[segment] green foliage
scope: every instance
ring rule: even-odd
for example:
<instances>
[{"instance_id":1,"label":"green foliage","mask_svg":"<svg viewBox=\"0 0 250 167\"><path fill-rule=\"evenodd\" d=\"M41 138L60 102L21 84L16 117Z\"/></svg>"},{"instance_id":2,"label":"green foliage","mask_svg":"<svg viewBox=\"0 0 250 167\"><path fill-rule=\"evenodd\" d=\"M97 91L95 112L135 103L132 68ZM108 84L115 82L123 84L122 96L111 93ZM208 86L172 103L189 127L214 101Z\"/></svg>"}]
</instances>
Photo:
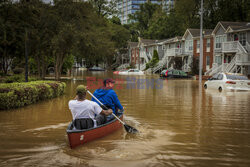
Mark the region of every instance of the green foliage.
<instances>
[{"instance_id":1,"label":"green foliage","mask_svg":"<svg viewBox=\"0 0 250 167\"><path fill-rule=\"evenodd\" d=\"M111 0L113 1L107 0L89 0L90 2L93 6L98 14L99 15L105 17L113 16L118 13L116 6L118 1L119 0Z\"/></svg>"},{"instance_id":2,"label":"green foliage","mask_svg":"<svg viewBox=\"0 0 250 167\"><path fill-rule=\"evenodd\" d=\"M20 75L22 74L16 74L14 75L5 77L2 82L5 83L9 83L20 82L18 83L22 82L25 82L25 75L24 74ZM34 77L29 77L29 81L35 81L38 79Z\"/></svg>"},{"instance_id":3,"label":"green foliage","mask_svg":"<svg viewBox=\"0 0 250 167\"><path fill-rule=\"evenodd\" d=\"M0 84L0 110L1 110L20 107L37 102L38 101L44 100L52 98L57 97L63 94L66 86L66 84L62 82L48 81L33 81L35 82L22 83L2 84Z\"/></svg>"},{"instance_id":4,"label":"green foliage","mask_svg":"<svg viewBox=\"0 0 250 167\"><path fill-rule=\"evenodd\" d=\"M153 54L153 58L146 64L146 69L150 68L154 68L159 61L159 58L157 50L154 50Z\"/></svg>"},{"instance_id":5,"label":"green foliage","mask_svg":"<svg viewBox=\"0 0 250 167\"><path fill-rule=\"evenodd\" d=\"M131 36L131 41L137 42L138 36L149 39L164 39L176 36L182 36L187 28L200 28L200 0L176 0L174 9L172 9L168 15L159 5L155 5L149 2L141 5L140 9L141 10L130 16L130 19L135 21L125 27L130 30ZM203 16L204 20L204 28L209 29L213 29L219 21L239 21L248 22L250 19L250 1L242 0L205 0L204 3L204 12Z\"/></svg>"},{"instance_id":6,"label":"green foliage","mask_svg":"<svg viewBox=\"0 0 250 167\"><path fill-rule=\"evenodd\" d=\"M17 67L24 67L24 48L25 40L27 43L29 62L29 72L37 74L44 79L48 66L54 66L58 80L61 73L72 67L72 55L78 59L83 58L90 64L94 65L97 61L102 62L111 62L114 55L121 48L125 47L130 36L128 30L121 25L117 17L110 18L109 16L116 13L116 1L100 0L94 0L89 2L70 0L55 0L53 5L47 4L40 0L24 1L15 1L7 0L0 5L0 55L4 57L0 59L1 71L6 74L11 64L13 68Z\"/></svg>"},{"instance_id":7,"label":"green foliage","mask_svg":"<svg viewBox=\"0 0 250 167\"><path fill-rule=\"evenodd\" d=\"M72 68L74 63L74 56L72 55L68 56L67 56L62 68L63 71L62 71L65 75L67 72L67 70Z\"/></svg>"},{"instance_id":8,"label":"green foliage","mask_svg":"<svg viewBox=\"0 0 250 167\"><path fill-rule=\"evenodd\" d=\"M13 68L13 73L16 74L21 74L25 71L24 70L23 68L18 68L18 67L14 69Z\"/></svg>"}]
</instances>

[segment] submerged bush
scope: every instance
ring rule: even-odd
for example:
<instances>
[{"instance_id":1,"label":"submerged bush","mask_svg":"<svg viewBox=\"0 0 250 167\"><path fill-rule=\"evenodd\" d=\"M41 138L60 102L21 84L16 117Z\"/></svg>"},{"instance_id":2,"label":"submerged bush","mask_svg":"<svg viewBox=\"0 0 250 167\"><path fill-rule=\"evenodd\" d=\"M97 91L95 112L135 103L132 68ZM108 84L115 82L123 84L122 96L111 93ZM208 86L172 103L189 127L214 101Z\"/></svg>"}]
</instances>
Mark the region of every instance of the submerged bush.
<instances>
[{"instance_id":1,"label":"submerged bush","mask_svg":"<svg viewBox=\"0 0 250 167\"><path fill-rule=\"evenodd\" d=\"M62 95L64 92L66 85L64 82L48 81L32 81L34 82L22 83L6 83L0 84L0 110L14 108L20 107L37 102L42 100L49 99Z\"/></svg>"}]
</instances>

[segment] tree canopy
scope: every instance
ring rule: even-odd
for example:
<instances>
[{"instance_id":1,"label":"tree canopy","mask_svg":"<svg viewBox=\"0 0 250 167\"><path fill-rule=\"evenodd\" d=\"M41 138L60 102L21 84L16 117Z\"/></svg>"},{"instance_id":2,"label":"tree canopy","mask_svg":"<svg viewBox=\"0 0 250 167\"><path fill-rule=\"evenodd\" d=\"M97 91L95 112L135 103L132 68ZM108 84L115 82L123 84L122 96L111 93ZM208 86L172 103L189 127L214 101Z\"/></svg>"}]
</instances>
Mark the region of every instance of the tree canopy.
<instances>
[{"instance_id":1,"label":"tree canopy","mask_svg":"<svg viewBox=\"0 0 250 167\"><path fill-rule=\"evenodd\" d=\"M24 0L16 1L6 0L0 2L0 54L2 58L0 62L0 66L3 73L7 73L12 63L12 68L24 66L24 46L27 31L28 48L30 67L30 71L38 73L42 78L46 75L46 70L50 65L55 68L56 79L59 79L62 72L62 67L71 68L72 62L72 55L76 58L84 58L90 66L103 61L107 63L112 63L114 56L120 48L126 47L129 36L128 30L123 27L116 18L106 17L114 12L113 7L114 3L102 0L85 2L81 1L67 0L54 0L54 4L47 4L40 0L34 0L30 1Z\"/></svg>"},{"instance_id":2,"label":"tree canopy","mask_svg":"<svg viewBox=\"0 0 250 167\"><path fill-rule=\"evenodd\" d=\"M131 41L137 41L137 37L140 36L144 38L153 39L163 39L176 36L182 36L187 28L200 28L200 0L176 0L174 7L169 13L164 10L161 5L152 4L150 1L141 5L139 11L132 15L130 15L131 23L125 26L130 32L132 36ZM204 28L213 29L219 21L250 21L250 1L244 0L204 0Z\"/></svg>"}]
</instances>

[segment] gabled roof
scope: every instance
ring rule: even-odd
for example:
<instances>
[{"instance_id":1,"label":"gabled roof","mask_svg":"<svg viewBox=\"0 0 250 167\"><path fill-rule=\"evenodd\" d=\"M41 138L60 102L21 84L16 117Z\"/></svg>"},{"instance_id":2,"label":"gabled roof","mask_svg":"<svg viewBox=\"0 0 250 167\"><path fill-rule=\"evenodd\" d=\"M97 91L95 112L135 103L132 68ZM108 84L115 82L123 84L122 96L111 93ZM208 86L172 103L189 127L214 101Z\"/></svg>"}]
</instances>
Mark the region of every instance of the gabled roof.
<instances>
[{"instance_id":1,"label":"gabled roof","mask_svg":"<svg viewBox=\"0 0 250 167\"><path fill-rule=\"evenodd\" d=\"M250 29L250 23L246 23L243 25L231 25L227 28L226 33L235 32L245 31L249 31Z\"/></svg>"},{"instance_id":2,"label":"gabled roof","mask_svg":"<svg viewBox=\"0 0 250 167\"><path fill-rule=\"evenodd\" d=\"M147 39L139 38L139 44L142 44L148 46L159 45L164 41L166 41L166 39L158 40Z\"/></svg>"},{"instance_id":3,"label":"gabled roof","mask_svg":"<svg viewBox=\"0 0 250 167\"><path fill-rule=\"evenodd\" d=\"M230 27L241 27L246 25L248 23L246 22L231 22L225 21L221 21L219 22L218 22L212 33L214 35L216 33L220 26L225 30L226 33L226 30Z\"/></svg>"},{"instance_id":4,"label":"gabled roof","mask_svg":"<svg viewBox=\"0 0 250 167\"><path fill-rule=\"evenodd\" d=\"M177 36L172 38L166 39L166 40L162 42L162 44L173 43L177 42L182 41L182 37L181 36Z\"/></svg>"},{"instance_id":5,"label":"gabled roof","mask_svg":"<svg viewBox=\"0 0 250 167\"><path fill-rule=\"evenodd\" d=\"M151 44L155 43L155 40L147 39L140 38L140 41L138 42L140 42L147 45L147 44Z\"/></svg>"},{"instance_id":6,"label":"gabled roof","mask_svg":"<svg viewBox=\"0 0 250 167\"><path fill-rule=\"evenodd\" d=\"M128 42L128 46L131 48L139 47L138 46L138 42Z\"/></svg>"},{"instance_id":7,"label":"gabled roof","mask_svg":"<svg viewBox=\"0 0 250 167\"><path fill-rule=\"evenodd\" d=\"M187 29L182 38L184 40L188 34L190 34L192 38L196 38L200 37L200 29ZM210 36L213 30L211 29L203 29L204 36Z\"/></svg>"},{"instance_id":8,"label":"gabled roof","mask_svg":"<svg viewBox=\"0 0 250 167\"><path fill-rule=\"evenodd\" d=\"M200 34L200 29L188 29L190 33L193 38L196 37L198 37Z\"/></svg>"}]
</instances>

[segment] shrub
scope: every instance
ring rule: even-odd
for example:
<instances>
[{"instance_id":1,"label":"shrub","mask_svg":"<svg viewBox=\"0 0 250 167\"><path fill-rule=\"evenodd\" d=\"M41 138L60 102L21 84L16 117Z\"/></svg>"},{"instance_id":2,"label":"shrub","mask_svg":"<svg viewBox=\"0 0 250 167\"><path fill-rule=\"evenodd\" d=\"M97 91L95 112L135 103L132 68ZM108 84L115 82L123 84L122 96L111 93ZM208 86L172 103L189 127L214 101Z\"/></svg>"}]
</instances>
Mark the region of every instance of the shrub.
<instances>
[{"instance_id":1,"label":"shrub","mask_svg":"<svg viewBox=\"0 0 250 167\"><path fill-rule=\"evenodd\" d=\"M35 82L22 83L0 84L0 110L14 108L21 107L30 104L34 103L41 100L50 99L54 97L57 97L63 94L66 86L67 85L63 82L49 81L33 81Z\"/></svg>"},{"instance_id":2,"label":"shrub","mask_svg":"<svg viewBox=\"0 0 250 167\"><path fill-rule=\"evenodd\" d=\"M14 75L12 76L7 77L2 81L5 83L22 82L26 81L25 80L25 77L22 75Z\"/></svg>"},{"instance_id":3,"label":"shrub","mask_svg":"<svg viewBox=\"0 0 250 167\"><path fill-rule=\"evenodd\" d=\"M21 82L25 82L25 76L22 74L16 75L18 74L10 76L9 76L5 78L4 78L2 82L4 83L8 83ZM37 79L38 78L32 77L29 76L29 81L36 81Z\"/></svg>"},{"instance_id":4,"label":"shrub","mask_svg":"<svg viewBox=\"0 0 250 167\"><path fill-rule=\"evenodd\" d=\"M156 50L154 50L153 58L147 63L146 64L146 69L145 70L149 69L150 68L154 68L159 61L159 59L158 54Z\"/></svg>"},{"instance_id":5,"label":"shrub","mask_svg":"<svg viewBox=\"0 0 250 167\"><path fill-rule=\"evenodd\" d=\"M21 74L25 71L24 70L23 68L15 68L14 70L13 68L13 73L16 74Z\"/></svg>"}]
</instances>

